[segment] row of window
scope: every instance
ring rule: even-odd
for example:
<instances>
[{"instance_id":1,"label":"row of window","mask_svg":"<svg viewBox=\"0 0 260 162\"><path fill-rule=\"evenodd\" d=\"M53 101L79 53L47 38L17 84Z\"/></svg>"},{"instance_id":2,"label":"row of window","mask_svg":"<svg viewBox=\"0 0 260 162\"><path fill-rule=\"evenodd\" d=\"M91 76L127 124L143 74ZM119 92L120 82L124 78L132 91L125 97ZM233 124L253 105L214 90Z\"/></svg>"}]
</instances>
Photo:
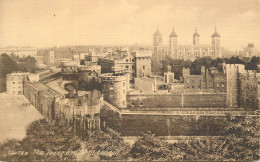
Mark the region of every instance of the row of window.
<instances>
[{"instance_id":1,"label":"row of window","mask_svg":"<svg viewBox=\"0 0 260 162\"><path fill-rule=\"evenodd\" d=\"M195 56L198 56L198 52L197 53L196 51ZM182 52L179 52L180 57L182 54ZM187 52L188 57L190 54L190 52ZM206 52L203 52L203 55L206 55ZM211 52L211 55L214 55L214 52Z\"/></svg>"},{"instance_id":2,"label":"row of window","mask_svg":"<svg viewBox=\"0 0 260 162\"><path fill-rule=\"evenodd\" d=\"M136 106L134 102L133 103L132 101L131 106ZM143 103L141 102L140 101L139 106L143 106Z\"/></svg>"},{"instance_id":3,"label":"row of window","mask_svg":"<svg viewBox=\"0 0 260 162\"><path fill-rule=\"evenodd\" d=\"M216 86L219 87L225 87L225 84L224 83L220 84L218 82ZM193 89L197 86L194 85L192 85L191 88ZM188 86L185 88L189 89L191 87ZM198 88L201 88L200 84L199 86L198 84ZM209 84L209 88L212 88L211 84L210 86ZM207 88L205 86L204 84L204 88Z\"/></svg>"},{"instance_id":4,"label":"row of window","mask_svg":"<svg viewBox=\"0 0 260 162\"><path fill-rule=\"evenodd\" d=\"M18 84L22 84L22 82L18 82ZM15 84L15 82L12 83Z\"/></svg>"}]
</instances>

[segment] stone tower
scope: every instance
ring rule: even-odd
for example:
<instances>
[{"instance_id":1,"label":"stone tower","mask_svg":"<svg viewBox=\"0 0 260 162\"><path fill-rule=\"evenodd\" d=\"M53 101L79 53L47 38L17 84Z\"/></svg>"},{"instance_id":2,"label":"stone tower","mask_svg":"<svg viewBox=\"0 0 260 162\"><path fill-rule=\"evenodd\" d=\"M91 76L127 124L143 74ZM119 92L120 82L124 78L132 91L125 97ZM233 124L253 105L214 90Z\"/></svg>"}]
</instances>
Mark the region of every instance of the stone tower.
<instances>
[{"instance_id":1,"label":"stone tower","mask_svg":"<svg viewBox=\"0 0 260 162\"><path fill-rule=\"evenodd\" d=\"M102 80L101 85L102 83L102 88L104 100L115 106L119 108L126 108L127 106L126 99L126 95L128 88L129 78L128 74L120 75L115 75L111 73L107 73L102 75Z\"/></svg>"},{"instance_id":2,"label":"stone tower","mask_svg":"<svg viewBox=\"0 0 260 162\"><path fill-rule=\"evenodd\" d=\"M195 30L195 33L193 35L193 45L195 46L199 44L199 40L200 36L197 31L197 27Z\"/></svg>"},{"instance_id":3,"label":"stone tower","mask_svg":"<svg viewBox=\"0 0 260 162\"><path fill-rule=\"evenodd\" d=\"M153 42L154 50L153 57L158 57L160 50L160 49L162 45L162 36L158 29L158 26L157 29L153 36Z\"/></svg>"},{"instance_id":4,"label":"stone tower","mask_svg":"<svg viewBox=\"0 0 260 162\"><path fill-rule=\"evenodd\" d=\"M217 58L221 58L222 57L221 53L220 44L220 37L221 37L219 33L217 31L215 27L215 33L213 33L212 37L211 35L212 39L212 44L214 51L214 58L216 59Z\"/></svg>"},{"instance_id":5,"label":"stone tower","mask_svg":"<svg viewBox=\"0 0 260 162\"><path fill-rule=\"evenodd\" d=\"M239 73L245 73L245 65L241 64L224 64L223 67L224 73L226 74L227 82L227 99L226 101L227 107L237 107L238 105L238 77Z\"/></svg>"},{"instance_id":6,"label":"stone tower","mask_svg":"<svg viewBox=\"0 0 260 162\"><path fill-rule=\"evenodd\" d=\"M172 31L172 32L169 37L171 39L169 40L170 46L170 57L174 59L177 59L177 53L178 51L177 46L178 48L177 43L177 37L178 37L174 30L174 27Z\"/></svg>"},{"instance_id":7,"label":"stone tower","mask_svg":"<svg viewBox=\"0 0 260 162\"><path fill-rule=\"evenodd\" d=\"M153 36L153 44L154 48L152 56L152 67L153 72L158 72L160 68L160 60L162 57L162 36L158 29L158 26L157 29Z\"/></svg>"}]
</instances>

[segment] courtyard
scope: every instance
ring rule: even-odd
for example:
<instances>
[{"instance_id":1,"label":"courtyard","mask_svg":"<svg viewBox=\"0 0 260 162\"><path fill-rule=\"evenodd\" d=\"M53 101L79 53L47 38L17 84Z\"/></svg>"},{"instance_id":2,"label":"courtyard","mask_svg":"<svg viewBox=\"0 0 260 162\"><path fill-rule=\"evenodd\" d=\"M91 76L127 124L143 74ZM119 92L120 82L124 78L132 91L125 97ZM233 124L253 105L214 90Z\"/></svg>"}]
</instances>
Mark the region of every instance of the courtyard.
<instances>
[{"instance_id":1,"label":"courtyard","mask_svg":"<svg viewBox=\"0 0 260 162\"><path fill-rule=\"evenodd\" d=\"M43 117L27 99L22 95L11 95L4 93L0 93L0 143L12 138L17 139L21 139L25 137L26 131L26 126L30 123L36 120L43 118Z\"/></svg>"}]
</instances>

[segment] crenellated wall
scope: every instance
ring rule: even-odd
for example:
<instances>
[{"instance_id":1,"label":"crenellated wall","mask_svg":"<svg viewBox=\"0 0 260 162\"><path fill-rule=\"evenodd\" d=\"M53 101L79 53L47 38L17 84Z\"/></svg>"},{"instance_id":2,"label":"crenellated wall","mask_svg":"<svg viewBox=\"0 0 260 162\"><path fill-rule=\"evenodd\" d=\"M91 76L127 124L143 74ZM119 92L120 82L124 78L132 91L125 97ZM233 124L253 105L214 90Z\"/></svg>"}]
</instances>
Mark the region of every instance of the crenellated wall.
<instances>
[{"instance_id":1,"label":"crenellated wall","mask_svg":"<svg viewBox=\"0 0 260 162\"><path fill-rule=\"evenodd\" d=\"M180 94L154 94L150 93L152 94L127 94L127 109L146 108L193 108L206 107L208 108L213 107L217 108L218 107L226 107L226 95L225 93L219 94L215 93L209 94L184 94L186 93Z\"/></svg>"}]
</instances>

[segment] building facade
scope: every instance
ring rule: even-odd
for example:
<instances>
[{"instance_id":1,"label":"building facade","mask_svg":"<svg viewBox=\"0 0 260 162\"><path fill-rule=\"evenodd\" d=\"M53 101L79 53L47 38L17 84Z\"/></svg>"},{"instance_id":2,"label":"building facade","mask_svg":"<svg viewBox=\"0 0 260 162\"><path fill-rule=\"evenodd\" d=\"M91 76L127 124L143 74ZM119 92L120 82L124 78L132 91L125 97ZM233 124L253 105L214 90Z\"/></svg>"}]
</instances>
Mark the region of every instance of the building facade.
<instances>
[{"instance_id":1,"label":"building facade","mask_svg":"<svg viewBox=\"0 0 260 162\"><path fill-rule=\"evenodd\" d=\"M23 81L27 74L28 75L27 73L10 73L12 74L7 74L6 77L6 84L7 94L18 95L22 95L23 93Z\"/></svg>"},{"instance_id":2,"label":"building facade","mask_svg":"<svg viewBox=\"0 0 260 162\"><path fill-rule=\"evenodd\" d=\"M196 28L194 35L193 33L193 44L191 45L179 45L178 42L178 36L173 28L172 32L169 36L169 48L167 49L163 48L162 45L162 36L160 32L158 30L154 33L153 38L154 51L153 52L153 59L157 60L157 63L159 59L160 60L165 59L166 55L174 59L189 60L193 61L197 58L202 57L210 57L214 59L223 57L222 56L221 52L220 39L220 35L215 28L215 32L211 36L212 43L209 45L204 45L200 44L200 36Z\"/></svg>"}]
</instances>

